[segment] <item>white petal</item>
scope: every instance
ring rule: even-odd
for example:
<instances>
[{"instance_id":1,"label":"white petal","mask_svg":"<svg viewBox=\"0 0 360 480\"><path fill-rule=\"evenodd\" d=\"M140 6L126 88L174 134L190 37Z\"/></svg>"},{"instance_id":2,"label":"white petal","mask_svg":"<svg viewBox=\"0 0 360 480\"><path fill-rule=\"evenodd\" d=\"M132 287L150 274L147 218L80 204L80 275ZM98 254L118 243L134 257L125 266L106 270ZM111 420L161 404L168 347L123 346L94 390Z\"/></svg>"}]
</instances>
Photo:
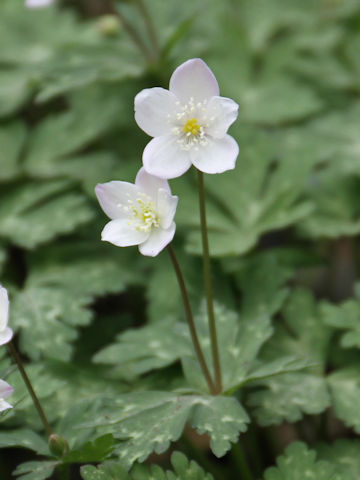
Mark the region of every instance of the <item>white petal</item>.
<instances>
[{"instance_id":1,"label":"white petal","mask_svg":"<svg viewBox=\"0 0 360 480\"><path fill-rule=\"evenodd\" d=\"M207 106L206 111L206 116L209 118L214 118L214 120L210 127L206 129L206 133L210 135L215 138L223 138L231 124L237 119L239 105L231 99L223 97L216 96L211 98Z\"/></svg>"},{"instance_id":2,"label":"white petal","mask_svg":"<svg viewBox=\"0 0 360 480\"><path fill-rule=\"evenodd\" d=\"M0 398L0 412L4 411L8 409L13 408L10 404Z\"/></svg>"},{"instance_id":3,"label":"white petal","mask_svg":"<svg viewBox=\"0 0 360 480\"><path fill-rule=\"evenodd\" d=\"M0 398L3 399L7 398L8 397L12 394L14 389L6 382L2 380L0 380Z\"/></svg>"},{"instance_id":4,"label":"white petal","mask_svg":"<svg viewBox=\"0 0 360 480\"><path fill-rule=\"evenodd\" d=\"M181 102L186 103L193 97L195 101L202 101L219 95L219 87L216 79L213 73L202 59L196 58L187 61L177 68L172 75L169 88Z\"/></svg>"},{"instance_id":5,"label":"white petal","mask_svg":"<svg viewBox=\"0 0 360 480\"><path fill-rule=\"evenodd\" d=\"M13 332L11 328L7 327L5 327L5 329L1 331L0 332L0 346L5 344L9 342L12 338L13 336Z\"/></svg>"},{"instance_id":6,"label":"white petal","mask_svg":"<svg viewBox=\"0 0 360 480\"><path fill-rule=\"evenodd\" d=\"M146 172L146 170L142 167L139 171L136 177L135 183L139 189L144 192L148 195L156 202L157 200L158 190L162 189L166 191L171 195L171 191L167 180L158 177L150 174Z\"/></svg>"},{"instance_id":7,"label":"white petal","mask_svg":"<svg viewBox=\"0 0 360 480\"><path fill-rule=\"evenodd\" d=\"M172 240L174 236L176 227L175 223L173 222L168 229L165 230L161 228L153 228L149 237L146 241L139 246L139 251L144 255L153 257L159 254Z\"/></svg>"},{"instance_id":8,"label":"white petal","mask_svg":"<svg viewBox=\"0 0 360 480\"><path fill-rule=\"evenodd\" d=\"M41 8L49 6L54 3L54 0L26 0L25 2L25 6L28 8Z\"/></svg>"},{"instance_id":9,"label":"white petal","mask_svg":"<svg viewBox=\"0 0 360 480\"><path fill-rule=\"evenodd\" d=\"M148 143L143 153L143 164L146 171L151 174L164 179L169 179L179 177L190 168L191 164L189 152L181 149L177 142L177 138L173 135L168 135L166 136L156 137Z\"/></svg>"},{"instance_id":10,"label":"white petal","mask_svg":"<svg viewBox=\"0 0 360 480\"><path fill-rule=\"evenodd\" d=\"M222 139L216 139L210 140L208 145L197 150L193 149L191 151L193 165L204 173L214 174L217 173L221 173L228 170L234 169L239 150L237 142L229 135L225 135Z\"/></svg>"},{"instance_id":11,"label":"white petal","mask_svg":"<svg viewBox=\"0 0 360 480\"><path fill-rule=\"evenodd\" d=\"M127 219L116 219L109 222L104 228L102 232L102 240L107 241L117 246L122 247L137 245L145 241L149 236L151 232L145 232L137 230L135 221ZM132 223L129 226L129 222L134 222Z\"/></svg>"},{"instance_id":12,"label":"white petal","mask_svg":"<svg viewBox=\"0 0 360 480\"><path fill-rule=\"evenodd\" d=\"M162 229L168 229L172 223L174 218L177 206L178 201L178 197L170 194L166 191L162 189L158 190L157 205L157 211L159 218L159 222Z\"/></svg>"},{"instance_id":13,"label":"white petal","mask_svg":"<svg viewBox=\"0 0 360 480\"><path fill-rule=\"evenodd\" d=\"M119 181L113 181L103 184L99 184L94 188L99 202L103 210L109 218L113 219L120 218L128 218L129 214L126 210L129 200L136 200L139 194L139 188L135 185L127 182Z\"/></svg>"},{"instance_id":14,"label":"white petal","mask_svg":"<svg viewBox=\"0 0 360 480\"><path fill-rule=\"evenodd\" d=\"M177 99L175 95L169 91L159 87L154 87L156 88L145 89L136 95L135 100L135 119L140 128L152 137L163 135L170 133L172 126L169 121L169 117L175 114Z\"/></svg>"},{"instance_id":15,"label":"white petal","mask_svg":"<svg viewBox=\"0 0 360 480\"><path fill-rule=\"evenodd\" d=\"M0 332L4 330L6 327L8 323L9 313L9 303L8 294L6 289L0 285Z\"/></svg>"}]
</instances>

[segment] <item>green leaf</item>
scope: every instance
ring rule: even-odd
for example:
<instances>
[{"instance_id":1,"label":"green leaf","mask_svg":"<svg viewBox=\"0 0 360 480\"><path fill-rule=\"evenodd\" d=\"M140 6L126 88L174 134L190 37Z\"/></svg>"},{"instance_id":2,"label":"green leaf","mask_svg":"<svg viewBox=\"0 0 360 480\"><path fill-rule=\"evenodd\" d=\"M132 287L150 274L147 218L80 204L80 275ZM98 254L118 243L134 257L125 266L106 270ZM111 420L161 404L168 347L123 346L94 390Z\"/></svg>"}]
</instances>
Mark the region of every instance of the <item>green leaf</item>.
<instances>
[{"instance_id":1,"label":"green leaf","mask_svg":"<svg viewBox=\"0 0 360 480\"><path fill-rule=\"evenodd\" d=\"M118 88L110 87L105 90L99 87L88 88L70 97L70 109L62 113L47 117L32 130L24 167L29 174L44 177L52 177L64 172L66 166L61 165L65 156L76 153L87 147L109 130L115 130L119 125L119 121L131 114L132 108L129 98L132 93L125 91L131 88L125 85L123 95L119 95ZM70 169L67 175L71 175L71 164ZM92 162L90 156L88 162Z\"/></svg>"},{"instance_id":2,"label":"green leaf","mask_svg":"<svg viewBox=\"0 0 360 480\"><path fill-rule=\"evenodd\" d=\"M285 454L277 459L277 467L270 467L265 471L264 480L300 480L314 478L317 480L350 480L350 478L337 475L334 468L330 463L323 461L316 461L316 454L313 450L308 450L305 444L300 442L294 442L285 450Z\"/></svg>"},{"instance_id":3,"label":"green leaf","mask_svg":"<svg viewBox=\"0 0 360 480\"><path fill-rule=\"evenodd\" d=\"M329 375L328 382L332 397L332 403L336 417L340 419L348 426L353 428L358 433L360 433L360 365L354 365L339 370Z\"/></svg>"},{"instance_id":4,"label":"green leaf","mask_svg":"<svg viewBox=\"0 0 360 480\"><path fill-rule=\"evenodd\" d=\"M137 466L129 474L120 464L113 462L107 462L97 467L88 465L81 467L81 475L84 480L213 480L212 474L206 474L200 466L193 461L189 461L181 452L174 452L171 457L171 461L174 471L165 471L157 465L153 465L146 470Z\"/></svg>"},{"instance_id":5,"label":"green leaf","mask_svg":"<svg viewBox=\"0 0 360 480\"><path fill-rule=\"evenodd\" d=\"M68 191L70 184L65 181L52 181L45 183L28 183L14 187L3 193L0 209L0 229L4 237L10 239L13 243L26 248L31 248L50 240L58 235L71 232L80 225L86 223L93 217L93 213L83 196L77 193Z\"/></svg>"},{"instance_id":6,"label":"green leaf","mask_svg":"<svg viewBox=\"0 0 360 480\"><path fill-rule=\"evenodd\" d=\"M262 84L256 85L250 85L242 90L239 102L243 117L250 122L267 125L279 125L294 122L311 116L323 109L323 103L317 94L312 90L302 84L286 79L280 77ZM291 109L288 108L291 101Z\"/></svg>"},{"instance_id":7,"label":"green leaf","mask_svg":"<svg viewBox=\"0 0 360 480\"><path fill-rule=\"evenodd\" d=\"M1 143L0 160L1 167L0 176L0 181L7 180L18 175L20 168L18 164L20 153L23 147L26 134L26 130L24 124L19 122L13 122L0 127L0 145Z\"/></svg>"},{"instance_id":8,"label":"green leaf","mask_svg":"<svg viewBox=\"0 0 360 480\"><path fill-rule=\"evenodd\" d=\"M337 471L345 477L349 476L349 480L357 480L360 475L360 440L339 439L332 444L333 445L322 444L317 447L318 454L321 459L331 462L335 467Z\"/></svg>"},{"instance_id":9,"label":"green leaf","mask_svg":"<svg viewBox=\"0 0 360 480\"><path fill-rule=\"evenodd\" d=\"M13 447L21 447L29 449L35 452L40 455L49 455L49 450L48 445L44 438L38 434L30 430L21 428L21 429L14 430L0 431L0 448Z\"/></svg>"},{"instance_id":10,"label":"green leaf","mask_svg":"<svg viewBox=\"0 0 360 480\"><path fill-rule=\"evenodd\" d=\"M108 463L101 465L97 467L91 465L81 466L81 475L84 480L131 480L130 476L127 472L121 465L114 462L108 462Z\"/></svg>"},{"instance_id":11,"label":"green leaf","mask_svg":"<svg viewBox=\"0 0 360 480\"><path fill-rule=\"evenodd\" d=\"M313 363L317 372L293 372L262 380L255 383L256 391L252 391L249 395L249 405L255 407L254 413L261 425L279 424L283 420L296 421L302 418L303 412L310 414L316 414L325 410L330 404L330 398L326 381L323 375L325 360L331 332L323 323L320 309L309 292L305 290L295 290L289 298L284 308L284 323L279 323L276 327L275 333L262 350L261 360L267 364L273 362L277 363L284 356L295 356L304 360L303 367Z\"/></svg>"},{"instance_id":12,"label":"green leaf","mask_svg":"<svg viewBox=\"0 0 360 480\"><path fill-rule=\"evenodd\" d=\"M97 418L83 426L97 426L100 432L112 433L116 439L123 440L114 450L120 457L122 463L127 469L136 461L143 462L152 452L161 453L168 449L171 441L176 441L181 435L187 421L202 434L206 433L210 436L212 449L215 455L223 456L230 447L230 443L237 440L239 433L246 430L246 425L249 421L248 415L235 398L231 397L196 396L197 395L181 396L165 392L146 391L126 394L106 402L106 407Z\"/></svg>"},{"instance_id":13,"label":"green leaf","mask_svg":"<svg viewBox=\"0 0 360 480\"><path fill-rule=\"evenodd\" d=\"M119 335L116 342L99 351L94 358L95 363L118 365L120 370L128 377L135 375L140 375L155 369L166 367L189 353L189 346L186 339L179 337L177 325L168 318L164 321L137 329L130 329Z\"/></svg>"},{"instance_id":14,"label":"green leaf","mask_svg":"<svg viewBox=\"0 0 360 480\"><path fill-rule=\"evenodd\" d=\"M44 480L51 477L56 467L60 462L52 460L53 461L32 461L20 464L12 474L17 475L19 480Z\"/></svg>"},{"instance_id":15,"label":"green leaf","mask_svg":"<svg viewBox=\"0 0 360 480\"><path fill-rule=\"evenodd\" d=\"M284 421L295 422L299 420L303 417L303 413L314 415L323 412L330 404L329 394L326 383L323 378L307 373L298 372L295 374L291 373L278 376L278 377L265 380L259 385L265 389L251 393L248 404L254 408L253 412L257 419L260 425L264 426L280 424Z\"/></svg>"},{"instance_id":16,"label":"green leaf","mask_svg":"<svg viewBox=\"0 0 360 480\"><path fill-rule=\"evenodd\" d=\"M343 333L340 338L340 343L342 347L347 348L360 347L360 305L358 299L350 299L339 305L331 305L333 304L323 302L321 306L325 324L338 329L346 330L346 333ZM356 289L359 291L359 284Z\"/></svg>"},{"instance_id":17,"label":"green leaf","mask_svg":"<svg viewBox=\"0 0 360 480\"><path fill-rule=\"evenodd\" d=\"M305 179L311 167L307 162L297 166L299 173L295 175L285 160L277 162L274 159L276 152L273 138L258 130L241 125L236 125L236 139L241 147L241 155L234 171L226 172L216 178L210 175L206 177L205 187L206 191L210 251L212 256L240 255L254 247L260 236L269 231L285 228L307 216L312 209L311 203L301 198ZM196 207L198 203L196 189L183 181L173 188L182 198L177 211L177 223L191 229L187 239L187 250L192 253L200 254L202 250L199 229L199 213ZM243 165L246 165L246 176L243 171Z\"/></svg>"},{"instance_id":18,"label":"green leaf","mask_svg":"<svg viewBox=\"0 0 360 480\"><path fill-rule=\"evenodd\" d=\"M111 453L114 448L114 440L112 434L107 434L97 438L97 439L92 442L87 442L81 447L77 449L72 450L69 454L62 458L62 462L67 463L75 463L96 462L100 462L106 459Z\"/></svg>"},{"instance_id":19,"label":"green leaf","mask_svg":"<svg viewBox=\"0 0 360 480\"><path fill-rule=\"evenodd\" d=\"M11 115L23 105L30 97L34 90L34 85L31 79L31 74L25 70L20 69L18 70L8 70L2 69L1 73L0 92L0 117L5 117Z\"/></svg>"},{"instance_id":20,"label":"green leaf","mask_svg":"<svg viewBox=\"0 0 360 480\"><path fill-rule=\"evenodd\" d=\"M70 359L72 351L71 343L79 336L75 327L88 325L92 318L92 313L86 308L91 300L86 294L80 296L77 291L72 293L70 289L47 287L34 287L28 286L22 291L17 293L12 304L12 315L14 328L20 331L20 348L29 355L32 359L37 360L44 355L60 359Z\"/></svg>"}]
</instances>

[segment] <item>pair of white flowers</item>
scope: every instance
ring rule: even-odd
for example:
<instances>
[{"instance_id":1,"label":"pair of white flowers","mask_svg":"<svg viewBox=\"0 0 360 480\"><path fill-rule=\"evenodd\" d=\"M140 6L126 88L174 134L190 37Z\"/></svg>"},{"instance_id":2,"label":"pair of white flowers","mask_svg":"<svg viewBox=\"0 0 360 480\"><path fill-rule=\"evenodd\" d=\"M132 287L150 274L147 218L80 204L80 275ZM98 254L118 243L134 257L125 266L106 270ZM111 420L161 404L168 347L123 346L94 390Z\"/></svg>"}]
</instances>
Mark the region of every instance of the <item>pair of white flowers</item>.
<instances>
[{"instance_id":1,"label":"pair of white flowers","mask_svg":"<svg viewBox=\"0 0 360 480\"><path fill-rule=\"evenodd\" d=\"M219 96L219 86L213 73L201 59L191 59L179 66L171 76L169 90L157 87L143 90L135 98L135 119L141 129L154 138L148 144L143 153L143 166L136 177L135 184L121 181L114 181L97 185L95 191L102 208L111 219L102 232L102 239L120 247L138 245L141 253L148 256L155 256L172 241L175 231L174 219L178 198L172 195L167 180L181 176L193 165L200 171L211 174L221 173L234 168L239 151L238 143L227 133L229 127L237 118L238 106L233 100Z\"/></svg>"},{"instance_id":2,"label":"pair of white flowers","mask_svg":"<svg viewBox=\"0 0 360 480\"><path fill-rule=\"evenodd\" d=\"M9 303L8 294L6 289L0 285L0 346L5 344L9 342L12 338L13 334L12 330L8 327L9 311ZM13 388L6 382L0 379L0 412L13 407L4 400L13 393Z\"/></svg>"}]
</instances>

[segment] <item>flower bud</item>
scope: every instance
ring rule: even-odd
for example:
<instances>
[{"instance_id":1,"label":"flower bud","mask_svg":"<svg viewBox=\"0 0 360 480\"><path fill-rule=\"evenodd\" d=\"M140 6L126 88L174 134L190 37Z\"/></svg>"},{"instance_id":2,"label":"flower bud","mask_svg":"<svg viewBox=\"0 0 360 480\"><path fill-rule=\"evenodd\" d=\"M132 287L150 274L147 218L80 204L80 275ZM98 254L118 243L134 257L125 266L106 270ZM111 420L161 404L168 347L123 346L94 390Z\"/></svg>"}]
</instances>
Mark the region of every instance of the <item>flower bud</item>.
<instances>
[{"instance_id":1,"label":"flower bud","mask_svg":"<svg viewBox=\"0 0 360 480\"><path fill-rule=\"evenodd\" d=\"M121 24L120 20L116 15L108 14L109 15L104 15L99 18L97 24L98 31L104 36L109 37L117 35L121 28Z\"/></svg>"},{"instance_id":2,"label":"flower bud","mask_svg":"<svg viewBox=\"0 0 360 480\"><path fill-rule=\"evenodd\" d=\"M69 446L67 440L63 437L57 434L51 434L48 441L50 452L57 457L62 457L66 455L69 451Z\"/></svg>"}]
</instances>

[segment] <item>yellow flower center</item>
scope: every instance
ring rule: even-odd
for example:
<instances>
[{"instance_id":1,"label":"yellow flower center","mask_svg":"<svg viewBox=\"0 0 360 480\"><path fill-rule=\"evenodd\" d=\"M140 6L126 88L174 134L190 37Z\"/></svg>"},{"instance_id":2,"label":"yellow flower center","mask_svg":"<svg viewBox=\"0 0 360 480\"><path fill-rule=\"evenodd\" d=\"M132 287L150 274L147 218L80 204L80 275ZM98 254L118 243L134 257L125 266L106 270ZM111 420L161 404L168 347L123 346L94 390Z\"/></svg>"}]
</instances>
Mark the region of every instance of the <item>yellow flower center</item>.
<instances>
[{"instance_id":1,"label":"yellow flower center","mask_svg":"<svg viewBox=\"0 0 360 480\"><path fill-rule=\"evenodd\" d=\"M146 195L142 196L146 199L140 198L137 199L137 204L129 206L133 212L133 219L137 219L141 221L135 228L139 231L148 232L154 227L159 227L159 220L156 212L154 203L148 199Z\"/></svg>"},{"instance_id":2,"label":"yellow flower center","mask_svg":"<svg viewBox=\"0 0 360 480\"><path fill-rule=\"evenodd\" d=\"M200 133L201 129L201 127L198 123L198 122L196 118L192 118L192 119L187 120L183 128L183 130L186 134L190 134L191 135L196 136Z\"/></svg>"}]
</instances>

